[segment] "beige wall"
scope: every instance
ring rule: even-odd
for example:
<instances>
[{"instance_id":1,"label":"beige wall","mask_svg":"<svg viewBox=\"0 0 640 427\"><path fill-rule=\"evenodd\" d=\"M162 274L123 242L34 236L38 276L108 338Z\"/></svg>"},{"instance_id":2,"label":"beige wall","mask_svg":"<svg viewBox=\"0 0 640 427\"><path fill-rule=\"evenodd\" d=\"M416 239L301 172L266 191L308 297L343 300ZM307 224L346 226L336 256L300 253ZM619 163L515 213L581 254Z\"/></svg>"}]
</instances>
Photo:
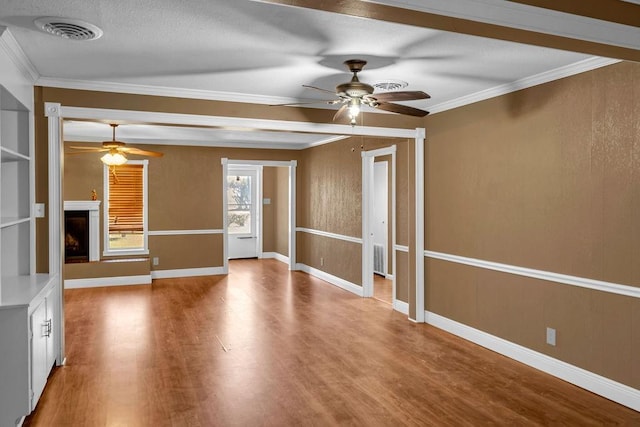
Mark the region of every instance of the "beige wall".
<instances>
[{"instance_id":1,"label":"beige wall","mask_svg":"<svg viewBox=\"0 0 640 427\"><path fill-rule=\"evenodd\" d=\"M426 245L428 250L639 287L640 283L640 226L640 180L640 64L622 63L428 117L427 122L426 177ZM433 260L426 261L426 309L592 371L640 389L640 303L638 299ZM545 344L545 327L557 329L557 347Z\"/></svg>"}]
</instances>

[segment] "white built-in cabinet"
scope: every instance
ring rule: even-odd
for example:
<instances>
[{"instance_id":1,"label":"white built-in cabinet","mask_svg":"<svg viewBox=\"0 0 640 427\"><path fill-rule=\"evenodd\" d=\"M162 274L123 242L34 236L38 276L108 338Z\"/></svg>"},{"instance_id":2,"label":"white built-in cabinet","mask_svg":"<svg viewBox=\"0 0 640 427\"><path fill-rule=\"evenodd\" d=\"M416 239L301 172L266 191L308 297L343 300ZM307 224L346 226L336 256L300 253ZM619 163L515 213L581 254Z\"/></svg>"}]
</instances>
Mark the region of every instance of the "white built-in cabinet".
<instances>
[{"instance_id":1,"label":"white built-in cabinet","mask_svg":"<svg viewBox=\"0 0 640 427\"><path fill-rule=\"evenodd\" d=\"M3 86L0 75L0 250L0 427L13 427L34 409L43 391L49 374L57 358L58 349L57 324L59 320L60 295L58 277L47 274L35 274L35 219L33 213L34 200L33 113Z\"/></svg>"}]
</instances>

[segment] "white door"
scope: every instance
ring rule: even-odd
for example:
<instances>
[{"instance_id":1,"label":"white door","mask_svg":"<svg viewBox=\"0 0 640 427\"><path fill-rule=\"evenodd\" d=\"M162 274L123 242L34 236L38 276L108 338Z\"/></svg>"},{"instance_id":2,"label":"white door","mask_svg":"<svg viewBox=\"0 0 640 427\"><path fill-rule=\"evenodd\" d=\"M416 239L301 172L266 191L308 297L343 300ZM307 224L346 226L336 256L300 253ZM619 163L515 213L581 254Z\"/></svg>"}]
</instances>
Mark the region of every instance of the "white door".
<instances>
[{"instance_id":1,"label":"white door","mask_svg":"<svg viewBox=\"0 0 640 427\"><path fill-rule=\"evenodd\" d=\"M373 222L372 226L374 250L374 272L386 276L387 272L388 210L388 166L386 161L374 163L373 209Z\"/></svg>"},{"instance_id":2,"label":"white door","mask_svg":"<svg viewBox=\"0 0 640 427\"><path fill-rule=\"evenodd\" d=\"M239 169L229 168L227 175L227 212L229 259L244 258L257 258L258 232L258 214L257 187L259 186L257 168L249 169L245 168Z\"/></svg>"}]
</instances>

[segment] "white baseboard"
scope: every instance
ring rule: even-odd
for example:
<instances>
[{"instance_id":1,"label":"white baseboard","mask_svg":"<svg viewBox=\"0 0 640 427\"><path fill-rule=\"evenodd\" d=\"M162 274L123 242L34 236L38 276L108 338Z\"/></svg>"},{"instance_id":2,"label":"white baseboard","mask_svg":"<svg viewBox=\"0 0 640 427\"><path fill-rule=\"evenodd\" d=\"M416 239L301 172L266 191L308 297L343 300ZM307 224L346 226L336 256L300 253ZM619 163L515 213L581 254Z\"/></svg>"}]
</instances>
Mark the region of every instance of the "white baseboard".
<instances>
[{"instance_id":1,"label":"white baseboard","mask_svg":"<svg viewBox=\"0 0 640 427\"><path fill-rule=\"evenodd\" d=\"M151 279L177 278L188 277L200 276L217 275L221 275L226 274L224 267L206 267L204 268L192 268L184 269L162 270L155 270L151 271Z\"/></svg>"},{"instance_id":2,"label":"white baseboard","mask_svg":"<svg viewBox=\"0 0 640 427\"><path fill-rule=\"evenodd\" d=\"M640 411L640 390L625 385L578 367L487 333L425 310L425 319L427 323L491 350L549 374L637 411Z\"/></svg>"},{"instance_id":3,"label":"white baseboard","mask_svg":"<svg viewBox=\"0 0 640 427\"><path fill-rule=\"evenodd\" d=\"M363 296L363 288L353 283L343 279L320 270L314 268L304 264L298 263L296 265L296 269L307 273L313 276L323 280L333 285L355 294L359 296Z\"/></svg>"},{"instance_id":4,"label":"white baseboard","mask_svg":"<svg viewBox=\"0 0 640 427\"><path fill-rule=\"evenodd\" d=\"M152 275L137 275L135 276L127 276L105 277L96 278L76 279L64 279L64 288L67 289L90 288L94 287L117 286L151 284Z\"/></svg>"},{"instance_id":5,"label":"white baseboard","mask_svg":"<svg viewBox=\"0 0 640 427\"><path fill-rule=\"evenodd\" d=\"M409 314L409 304L406 302L401 301L397 299L393 301L393 309L402 313L408 316Z\"/></svg>"},{"instance_id":6,"label":"white baseboard","mask_svg":"<svg viewBox=\"0 0 640 427\"><path fill-rule=\"evenodd\" d=\"M283 255L277 252L263 252L261 258L266 259L275 259L283 263L288 264L289 264L289 257Z\"/></svg>"}]
</instances>

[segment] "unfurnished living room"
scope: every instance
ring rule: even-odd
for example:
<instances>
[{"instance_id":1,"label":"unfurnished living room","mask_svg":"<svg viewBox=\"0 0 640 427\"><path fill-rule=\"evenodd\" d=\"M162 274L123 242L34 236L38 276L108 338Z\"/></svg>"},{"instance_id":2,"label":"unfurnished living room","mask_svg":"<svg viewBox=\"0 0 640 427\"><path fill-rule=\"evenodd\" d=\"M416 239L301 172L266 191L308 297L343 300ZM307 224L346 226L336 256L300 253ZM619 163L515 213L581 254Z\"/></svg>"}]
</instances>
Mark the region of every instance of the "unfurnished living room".
<instances>
[{"instance_id":1,"label":"unfurnished living room","mask_svg":"<svg viewBox=\"0 0 640 427\"><path fill-rule=\"evenodd\" d=\"M640 1L442 0L197 0L184 3L166 0L0 0L0 426L323 426L640 425Z\"/></svg>"}]
</instances>

